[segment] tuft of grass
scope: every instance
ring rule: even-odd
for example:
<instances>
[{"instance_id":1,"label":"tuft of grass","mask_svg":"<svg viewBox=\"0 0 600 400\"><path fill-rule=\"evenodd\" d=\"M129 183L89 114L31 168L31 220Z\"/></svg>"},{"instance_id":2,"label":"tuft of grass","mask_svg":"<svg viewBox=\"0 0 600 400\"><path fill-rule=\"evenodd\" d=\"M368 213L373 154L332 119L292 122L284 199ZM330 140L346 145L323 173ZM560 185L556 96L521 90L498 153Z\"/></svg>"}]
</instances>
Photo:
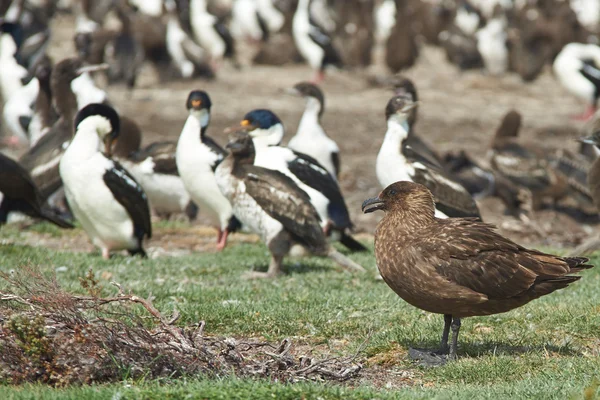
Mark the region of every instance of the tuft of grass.
<instances>
[{"instance_id":1,"label":"tuft of grass","mask_svg":"<svg viewBox=\"0 0 600 400\"><path fill-rule=\"evenodd\" d=\"M108 283L117 281L141 296L153 298L155 306L168 314L176 308L181 314L180 325L187 325L206 321L206 334L240 337L259 337L273 342L289 337L296 342L338 354L350 355L364 344L365 369L380 368L386 373L381 377L366 374L364 379L346 387L305 383L290 385L231 378L168 381L127 381L122 385L95 386L55 390L40 386L2 387L3 398L105 398L117 395L121 398L325 398L465 398L582 398L600 372L600 267L583 272L582 279L569 287L505 314L464 319L459 342L459 361L440 368L424 369L409 362L405 355L409 347L436 348L443 325L443 317L418 310L399 299L384 283L375 279L375 262L373 254L351 254L350 257L369 269L367 274L351 274L340 270L328 260L311 257L300 259L287 259L284 264L285 274L275 280L245 281L240 276L250 269L266 270L269 259L267 250L261 244L234 244L221 253L199 253L178 257L162 257L147 260L118 256L105 261L95 253L66 252L19 245L0 245L0 270L6 272L28 263L39 265L48 273L56 273L58 280L65 289L79 293L85 292L80 283L82 277L96 293L107 294L114 290ZM8 231L12 241L18 243L19 233ZM171 229L178 224L170 223L157 229ZM599 264L600 256L595 255L590 262ZM66 235L82 234L78 229Z\"/></svg>"}]
</instances>

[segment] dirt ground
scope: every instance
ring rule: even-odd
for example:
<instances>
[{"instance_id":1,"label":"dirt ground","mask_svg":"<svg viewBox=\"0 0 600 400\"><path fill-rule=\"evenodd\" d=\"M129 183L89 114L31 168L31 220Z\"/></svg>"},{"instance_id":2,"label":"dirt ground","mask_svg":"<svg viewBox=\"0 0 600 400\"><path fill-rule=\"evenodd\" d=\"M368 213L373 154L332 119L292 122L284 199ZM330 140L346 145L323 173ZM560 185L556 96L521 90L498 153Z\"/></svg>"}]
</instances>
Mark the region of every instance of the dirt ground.
<instances>
[{"instance_id":1,"label":"dirt ground","mask_svg":"<svg viewBox=\"0 0 600 400\"><path fill-rule=\"evenodd\" d=\"M525 84L515 75L492 77L478 71L462 73L448 63L441 49L426 47L416 66L404 73L416 83L421 101L416 131L440 152L464 150L479 160L485 157L493 133L505 112L514 108L524 116L522 135L527 140L542 142L547 145L576 148L573 134L558 130L548 131L547 127L568 127L580 129L584 126L573 122L568 117L582 111L583 105L565 91L553 76L549 67L534 83ZM305 105L301 99L284 94L280 91L312 76L311 70L306 65L291 65L283 67L249 67L236 70L232 65L224 65L215 81L182 81L158 83L152 66L148 64L143 70L137 86L132 92L123 86L108 86L109 99L121 113L135 119L142 129L144 145L157 140L177 140L186 117L185 101L190 89L202 89L208 91L213 103L213 117L208 134L223 145L228 141L223 128L238 124L245 113L256 108L270 108L283 120L287 131L286 140L294 134ZM379 65L367 71L346 71L332 72L322 85L326 98L326 108L322 122L327 132L340 145L342 164L341 185L358 233L372 234L380 216L376 213L363 215L359 208L364 199L376 195L381 189L375 175L375 161L386 130L384 108L391 95L389 90L369 86L367 79L369 75L386 72ZM512 218L504 216L502 203L489 197L478 202L485 221L498 225L503 233L525 244L561 247L570 247L580 242L596 229L591 223L592 219L577 221L566 215L552 210L544 210L533 216L543 233L536 232ZM53 41L50 52L55 61L72 53L73 20L71 16L61 16L54 21ZM162 240L159 234L154 240Z\"/></svg>"}]
</instances>

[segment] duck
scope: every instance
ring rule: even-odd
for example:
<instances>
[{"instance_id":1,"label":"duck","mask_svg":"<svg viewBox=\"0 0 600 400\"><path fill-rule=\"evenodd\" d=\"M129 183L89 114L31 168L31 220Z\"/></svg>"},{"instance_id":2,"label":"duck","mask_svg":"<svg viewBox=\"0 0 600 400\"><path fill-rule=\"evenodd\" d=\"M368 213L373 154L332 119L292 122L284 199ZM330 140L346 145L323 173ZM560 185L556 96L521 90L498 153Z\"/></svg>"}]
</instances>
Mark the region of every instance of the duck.
<instances>
[{"instance_id":1,"label":"duck","mask_svg":"<svg viewBox=\"0 0 600 400\"><path fill-rule=\"evenodd\" d=\"M293 17L292 31L295 44L303 58L305 59L315 72L313 79L313 83L318 83L324 80L325 76L325 69L330 66L341 68L343 64L339 52L334 46L332 38L323 27L318 24L312 16L310 12L310 6L311 0L299 0L296 10Z\"/></svg>"},{"instance_id":2,"label":"duck","mask_svg":"<svg viewBox=\"0 0 600 400\"><path fill-rule=\"evenodd\" d=\"M406 96L402 95L392 97L386 107L387 131L376 161L376 174L380 185L384 188L393 183L400 180L416 182L425 185L433 191L436 199L436 215L441 218L454 217L480 217L479 209L469 192L459 183L450 176L439 166L413 149L407 141L411 132L408 123L409 116L417 104Z\"/></svg>"},{"instance_id":3,"label":"duck","mask_svg":"<svg viewBox=\"0 0 600 400\"><path fill-rule=\"evenodd\" d=\"M313 158L305 154L297 152L280 145L285 133L283 124L277 115L268 109L255 109L246 114L240 124L242 128L247 129L254 142L255 152L255 165L261 167L279 171L291 178L300 188L308 194L312 204L320 215L322 226L326 234L352 251L367 251L366 247L352 237L349 232L353 227L345 201L336 179L320 164Z\"/></svg>"},{"instance_id":4,"label":"duck","mask_svg":"<svg viewBox=\"0 0 600 400\"><path fill-rule=\"evenodd\" d=\"M218 167L215 172L217 182L222 192L230 201L235 213L244 225L259 235L271 254L271 260L267 272L253 272L245 276L249 278L273 278L280 274L283 259L289 252L293 244L300 244L317 256L329 257L341 266L349 270L364 272L364 268L340 253L329 244L321 227L319 214L312 205L309 197L292 179L280 172L255 165L255 153L253 140L246 130L240 130L232 133L232 139L225 147L231 152Z\"/></svg>"},{"instance_id":5,"label":"duck","mask_svg":"<svg viewBox=\"0 0 600 400\"><path fill-rule=\"evenodd\" d=\"M559 82L571 93L587 103L587 108L583 113L574 117L574 119L586 121L590 119L594 114L597 108L597 103L600 96L600 46L593 44L568 43L560 52L556 57L553 64L553 71Z\"/></svg>"},{"instance_id":6,"label":"duck","mask_svg":"<svg viewBox=\"0 0 600 400\"><path fill-rule=\"evenodd\" d=\"M200 207L200 210L209 216L218 233L217 238L217 250L222 251L227 243L228 235L241 227L238 220L234 215L230 202L222 193L216 181L215 170L218 165L226 157L226 151L207 135L207 130L210 122L212 102L207 92L200 90L194 90L189 93L186 104L189 115L181 132L176 149L176 163L178 172L184 187L193 202Z\"/></svg>"},{"instance_id":7,"label":"duck","mask_svg":"<svg viewBox=\"0 0 600 400\"><path fill-rule=\"evenodd\" d=\"M329 137L324 130L320 121L325 109L325 102L322 90L316 85L309 82L302 82L295 85L289 92L294 95L302 96L306 101L306 106L298 127L296 134L288 143L288 147L293 150L311 156L321 164L336 180L339 179L340 167L339 147L336 142Z\"/></svg>"},{"instance_id":8,"label":"duck","mask_svg":"<svg viewBox=\"0 0 600 400\"><path fill-rule=\"evenodd\" d=\"M457 358L458 350L458 337L462 319L467 317L492 315L509 311L522 306L537 298L567 287L581 278L572 274L594 267L583 257L561 257L526 248L498 234L493 226L471 218L450 218L442 219L435 217L434 195L424 186L414 182L400 181L389 185L376 197L365 200L362 206L364 214L382 210L385 214L378 224L375 233L375 253L377 266L384 281L400 297L413 306L428 312L444 315L444 326L440 349L436 351L409 349L409 357L426 365L439 365Z\"/></svg>"},{"instance_id":9,"label":"duck","mask_svg":"<svg viewBox=\"0 0 600 400\"><path fill-rule=\"evenodd\" d=\"M0 152L0 225L6 224L10 212L20 212L35 218L39 218L48 221L61 228L69 229L74 227L71 223L63 218L60 214L49 206L43 199L28 172L19 163Z\"/></svg>"},{"instance_id":10,"label":"duck","mask_svg":"<svg viewBox=\"0 0 600 400\"><path fill-rule=\"evenodd\" d=\"M59 169L68 202L74 216L80 223L94 245L100 248L103 259L109 259L112 250L126 250L132 255L147 256L143 246L144 239L152 237L152 229L148 199L140 185L120 164L111 158L112 145L119 135L119 116L113 108L105 104L93 103L86 106L77 113L74 121L75 135L60 160Z\"/></svg>"}]
</instances>

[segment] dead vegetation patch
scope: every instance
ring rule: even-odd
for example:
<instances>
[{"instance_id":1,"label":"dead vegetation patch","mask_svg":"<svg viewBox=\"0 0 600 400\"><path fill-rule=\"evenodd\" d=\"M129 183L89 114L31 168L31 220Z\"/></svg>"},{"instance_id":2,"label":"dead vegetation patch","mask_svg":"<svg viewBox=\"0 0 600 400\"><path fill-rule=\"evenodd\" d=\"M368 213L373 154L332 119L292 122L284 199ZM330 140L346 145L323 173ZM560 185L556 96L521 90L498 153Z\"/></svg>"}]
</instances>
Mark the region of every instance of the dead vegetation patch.
<instances>
[{"instance_id":1,"label":"dead vegetation patch","mask_svg":"<svg viewBox=\"0 0 600 400\"><path fill-rule=\"evenodd\" d=\"M151 299L140 298L113 281L114 295L102 296L110 289L101 287L91 270L80 281L86 295L73 294L64 290L53 276L44 275L37 267L26 265L13 273L0 273L2 280L0 294L0 381L9 384L36 382L56 386L120 381L126 379L154 379L201 375L212 376L234 375L240 377L266 378L283 382L295 382L304 380L342 382L355 380L361 376L362 366L359 353L345 357L312 358L310 350L297 351L289 338L275 344L255 339L249 340L209 336L204 334L204 321L199 321L196 325L183 327L176 325L179 315L176 311L170 318L153 306Z\"/></svg>"}]
</instances>

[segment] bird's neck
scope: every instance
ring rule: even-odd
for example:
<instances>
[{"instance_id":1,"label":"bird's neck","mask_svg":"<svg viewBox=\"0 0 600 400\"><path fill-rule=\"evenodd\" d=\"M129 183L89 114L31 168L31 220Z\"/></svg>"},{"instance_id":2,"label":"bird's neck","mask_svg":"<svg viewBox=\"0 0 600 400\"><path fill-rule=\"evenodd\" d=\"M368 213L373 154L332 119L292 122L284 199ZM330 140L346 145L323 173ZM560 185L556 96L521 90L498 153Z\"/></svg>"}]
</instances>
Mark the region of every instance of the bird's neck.
<instances>
[{"instance_id":1,"label":"bird's neck","mask_svg":"<svg viewBox=\"0 0 600 400\"><path fill-rule=\"evenodd\" d=\"M82 121L78 126L75 136L71 142L68 149L69 154L69 158L79 160L86 160L96 155L99 151L103 151L102 142L97 134L95 125L90 121Z\"/></svg>"},{"instance_id":2,"label":"bird's neck","mask_svg":"<svg viewBox=\"0 0 600 400\"><path fill-rule=\"evenodd\" d=\"M17 46L12 36L7 33L5 33L0 36L0 59L5 59L12 58L16 54L17 50Z\"/></svg>"},{"instance_id":3,"label":"bird's neck","mask_svg":"<svg viewBox=\"0 0 600 400\"><path fill-rule=\"evenodd\" d=\"M279 146L283 138L284 134L283 128L281 124L277 124L268 129L262 129L256 132L253 136L253 142L256 149L262 149L266 148L270 146Z\"/></svg>"},{"instance_id":4,"label":"bird's neck","mask_svg":"<svg viewBox=\"0 0 600 400\"><path fill-rule=\"evenodd\" d=\"M195 16L205 14L207 13L207 7L206 0L191 0L190 3L190 12Z\"/></svg>"},{"instance_id":5,"label":"bird's neck","mask_svg":"<svg viewBox=\"0 0 600 400\"><path fill-rule=\"evenodd\" d=\"M318 130L312 129L315 125L320 125L321 108L321 104L316 98L311 97L308 98L305 110L300 121L297 134L302 135L308 135L319 134L322 133Z\"/></svg>"},{"instance_id":6,"label":"bird's neck","mask_svg":"<svg viewBox=\"0 0 600 400\"><path fill-rule=\"evenodd\" d=\"M50 126L52 117L52 112L53 112L51 103L52 99L51 91L49 81L46 79L41 79L39 83L40 85L38 95L35 101L35 114L41 116L44 126Z\"/></svg>"},{"instance_id":7,"label":"bird's neck","mask_svg":"<svg viewBox=\"0 0 600 400\"><path fill-rule=\"evenodd\" d=\"M51 86L52 98L55 109L60 116L68 121L72 121L78 109L77 103L77 99L70 86L70 81L61 78L52 80L51 81Z\"/></svg>"},{"instance_id":8,"label":"bird's neck","mask_svg":"<svg viewBox=\"0 0 600 400\"><path fill-rule=\"evenodd\" d=\"M255 155L254 151L250 154L246 154L242 155L236 154L237 155L230 154L219 166L219 168L228 171L235 177L239 179L244 179L246 175L246 167L254 164Z\"/></svg>"},{"instance_id":9,"label":"bird's neck","mask_svg":"<svg viewBox=\"0 0 600 400\"><path fill-rule=\"evenodd\" d=\"M406 140L408 137L410 129L408 123L405 119L401 120L393 117L390 117L387 122L388 128L385 135L384 141L382 146L382 150L392 151L395 152L400 153L401 143Z\"/></svg>"},{"instance_id":10,"label":"bird's neck","mask_svg":"<svg viewBox=\"0 0 600 400\"><path fill-rule=\"evenodd\" d=\"M191 112L186 121L182 130L179 141L178 147L182 145L182 148L192 148L200 143L203 133L203 129L206 130L206 128L203 128L201 122L200 118L192 112Z\"/></svg>"},{"instance_id":11,"label":"bird's neck","mask_svg":"<svg viewBox=\"0 0 600 400\"><path fill-rule=\"evenodd\" d=\"M304 13L308 14L309 10L310 0L299 0L297 8L296 13Z\"/></svg>"},{"instance_id":12,"label":"bird's neck","mask_svg":"<svg viewBox=\"0 0 600 400\"><path fill-rule=\"evenodd\" d=\"M86 72L82 74L71 82L70 86L76 98L78 110L91 103L103 103L106 99L106 92L96 86L90 74Z\"/></svg>"},{"instance_id":13,"label":"bird's neck","mask_svg":"<svg viewBox=\"0 0 600 400\"><path fill-rule=\"evenodd\" d=\"M211 117L210 112L206 109L200 109L202 110L197 110L191 111L190 115L194 117L199 121L200 127L200 134L201 140L205 135L207 130L210 123L210 119Z\"/></svg>"},{"instance_id":14,"label":"bird's neck","mask_svg":"<svg viewBox=\"0 0 600 400\"><path fill-rule=\"evenodd\" d=\"M435 210L431 204L412 204L412 205L400 208L387 212L385 216L379 223L377 227L377 232L384 231L391 231L401 237L403 236L412 238L416 232L420 231L432 224L436 223Z\"/></svg>"}]
</instances>

